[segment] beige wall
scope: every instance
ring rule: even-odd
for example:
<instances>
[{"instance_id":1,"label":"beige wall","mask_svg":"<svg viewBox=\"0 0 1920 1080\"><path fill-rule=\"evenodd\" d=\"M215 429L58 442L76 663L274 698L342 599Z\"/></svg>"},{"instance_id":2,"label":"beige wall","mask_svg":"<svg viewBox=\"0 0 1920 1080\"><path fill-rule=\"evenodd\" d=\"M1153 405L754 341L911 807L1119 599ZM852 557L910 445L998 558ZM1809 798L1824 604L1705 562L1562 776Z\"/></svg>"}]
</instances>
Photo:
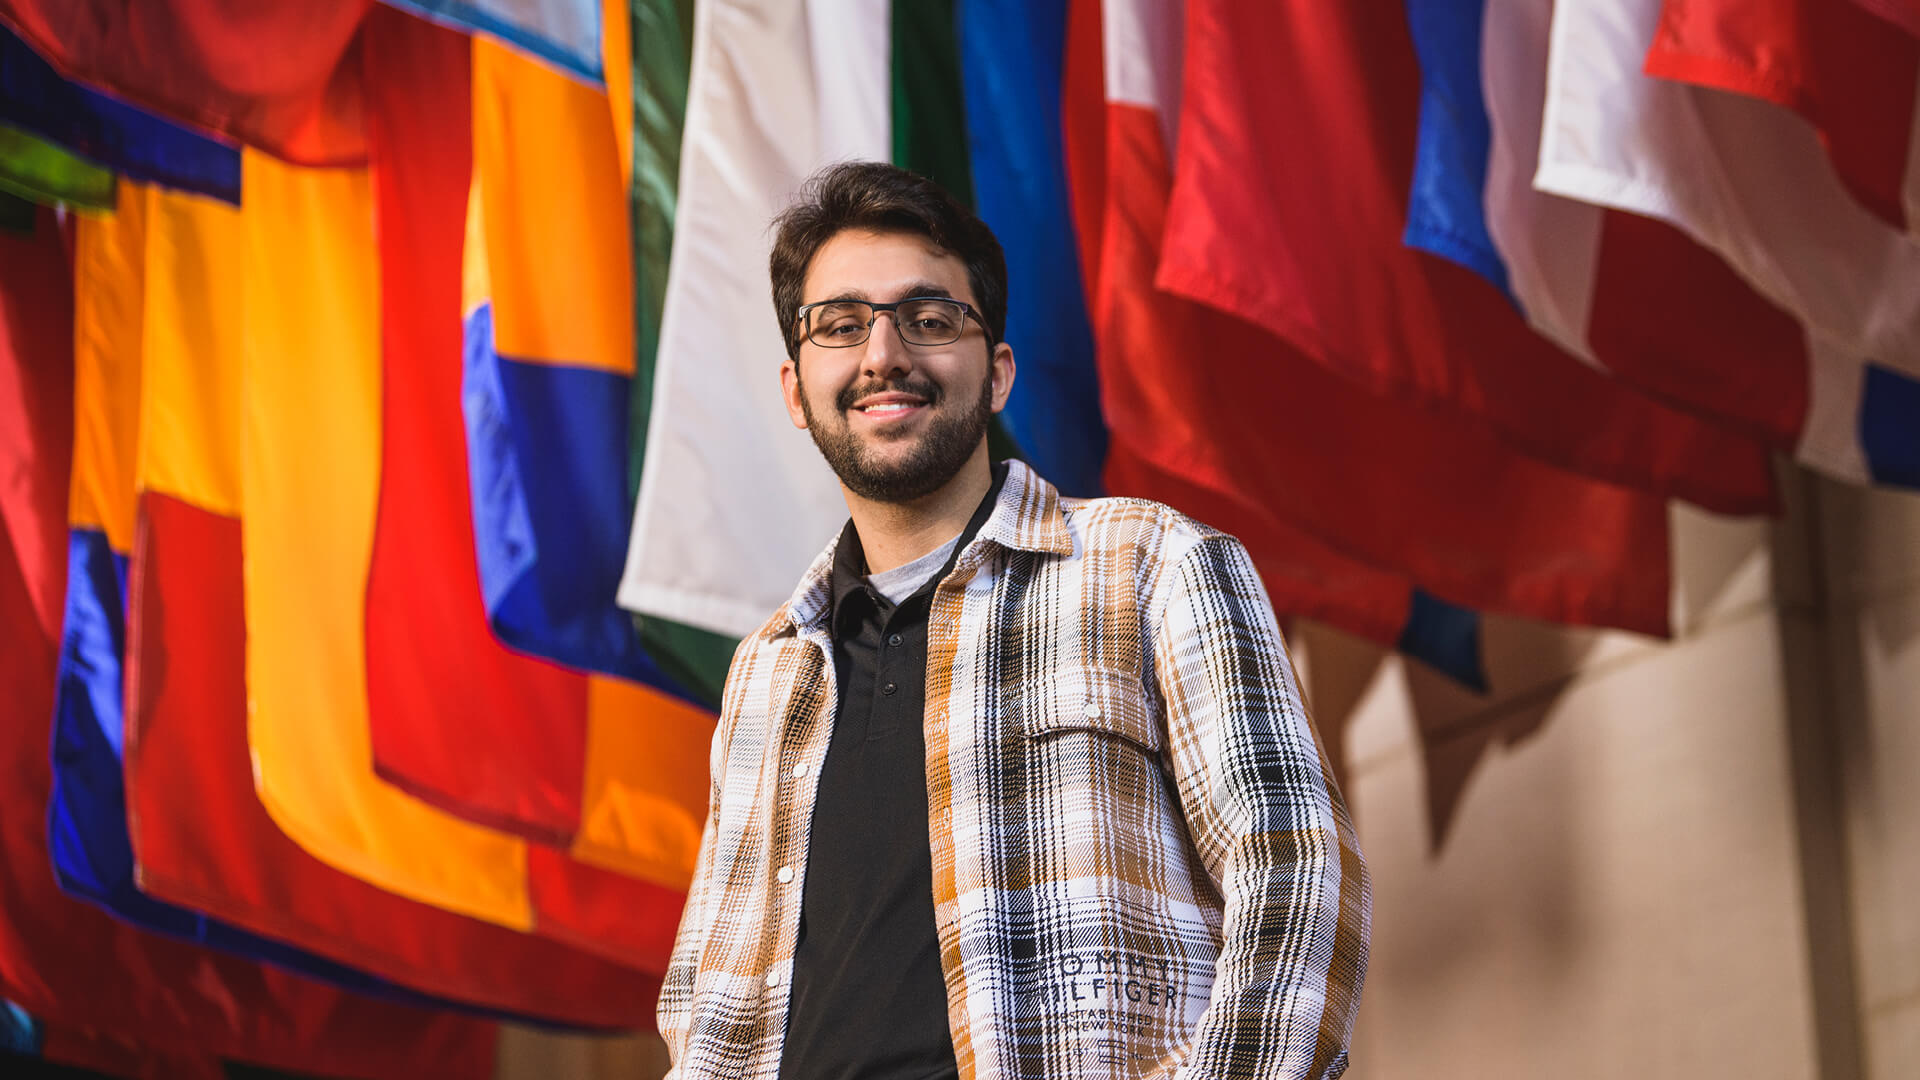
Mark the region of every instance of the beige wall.
<instances>
[{"instance_id":1,"label":"beige wall","mask_svg":"<svg viewBox=\"0 0 1920 1080\"><path fill-rule=\"evenodd\" d=\"M1670 643L1491 619L1485 633L1493 692L1481 699L1420 668L1321 627L1301 626L1295 643L1322 729L1344 750L1348 789L1377 886L1374 951L1350 1075L1357 1080L1424 1078L1738 1077L1789 1080L1889 1080L1920 1076L1920 781L1920 603L1920 497L1845 489L1796 474L1788 478L1793 510L1782 523L1737 522L1676 510L1676 638Z\"/></svg>"},{"instance_id":2,"label":"beige wall","mask_svg":"<svg viewBox=\"0 0 1920 1080\"><path fill-rule=\"evenodd\" d=\"M1903 1080L1920 1075L1920 496L1843 488L1796 472L1785 479L1792 510L1782 522L1733 521L1675 510L1675 638L1671 643L1494 618L1485 627L1491 694L1477 697L1427 670L1321 626L1300 625L1292 643L1330 751L1339 760L1376 882L1374 954L1355 1043L1352 1080L1740 1078L1744 1080ZM512 1030L504 1040L499 1077L658 1077L664 1065L657 1039L592 1040Z\"/></svg>"}]
</instances>

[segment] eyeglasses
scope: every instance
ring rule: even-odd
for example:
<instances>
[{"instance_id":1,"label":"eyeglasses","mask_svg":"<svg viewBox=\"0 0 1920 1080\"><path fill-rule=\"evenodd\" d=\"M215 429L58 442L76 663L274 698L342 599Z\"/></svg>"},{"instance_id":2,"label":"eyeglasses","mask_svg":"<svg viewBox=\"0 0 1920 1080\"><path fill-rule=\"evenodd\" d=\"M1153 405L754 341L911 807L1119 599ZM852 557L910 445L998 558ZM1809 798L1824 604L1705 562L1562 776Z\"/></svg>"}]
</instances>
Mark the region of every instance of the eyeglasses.
<instances>
[{"instance_id":1,"label":"eyeglasses","mask_svg":"<svg viewBox=\"0 0 1920 1080\"><path fill-rule=\"evenodd\" d=\"M912 297L891 303L873 303L855 300L828 300L805 305L797 313L807 340L825 348L843 348L857 346L867 341L879 313L891 312L897 333L905 343L918 346L939 346L951 344L962 336L967 318L972 318L986 330L985 322L969 304L955 299L940 297ZM987 330L990 343L993 333Z\"/></svg>"}]
</instances>

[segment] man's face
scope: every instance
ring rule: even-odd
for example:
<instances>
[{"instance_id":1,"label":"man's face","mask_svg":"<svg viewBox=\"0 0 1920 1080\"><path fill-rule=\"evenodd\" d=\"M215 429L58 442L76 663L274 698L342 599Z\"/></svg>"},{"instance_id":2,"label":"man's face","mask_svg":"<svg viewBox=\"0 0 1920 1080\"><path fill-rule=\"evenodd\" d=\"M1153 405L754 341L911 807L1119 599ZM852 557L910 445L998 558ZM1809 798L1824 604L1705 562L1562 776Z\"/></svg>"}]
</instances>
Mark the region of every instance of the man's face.
<instances>
[{"instance_id":1,"label":"man's face","mask_svg":"<svg viewBox=\"0 0 1920 1080\"><path fill-rule=\"evenodd\" d=\"M896 331L893 312L878 313L866 343L846 348L826 348L804 340L797 359L782 366L782 381L789 413L796 426L805 428L842 483L854 494L876 502L903 503L932 494L952 479L980 447L992 414L1003 407L1014 376L1012 350L1003 343L989 352L985 330L971 318L957 341L943 346L909 346ZM835 235L814 255L803 288L802 303L846 299L888 303L915 296L943 296L975 304L964 262L916 235L849 230Z\"/></svg>"}]
</instances>

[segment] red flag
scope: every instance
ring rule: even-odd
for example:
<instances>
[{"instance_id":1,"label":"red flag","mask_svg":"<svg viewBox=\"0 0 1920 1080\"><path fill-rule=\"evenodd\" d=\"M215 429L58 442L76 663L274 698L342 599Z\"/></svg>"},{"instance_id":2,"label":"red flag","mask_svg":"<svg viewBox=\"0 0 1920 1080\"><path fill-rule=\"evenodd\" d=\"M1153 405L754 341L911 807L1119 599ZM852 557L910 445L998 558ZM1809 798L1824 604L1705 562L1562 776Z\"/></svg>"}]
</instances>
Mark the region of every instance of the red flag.
<instances>
[{"instance_id":1,"label":"red flag","mask_svg":"<svg viewBox=\"0 0 1920 1080\"><path fill-rule=\"evenodd\" d=\"M1277 612L1319 619L1386 646L1396 642L1409 614L1411 582L1404 576L1356 560L1277 516L1257 491L1237 485L1218 490L1143 457L1127 437L1112 428L1103 478L1109 494L1148 498L1168 504L1242 540L1254 559ZM1102 24L1098 2L1076 1L1070 8L1063 79L1063 141L1088 311L1097 317L1102 308L1102 297L1119 286L1100 273L1107 202L1108 145ZM1112 349L1095 359L1106 368L1118 361ZM1103 381L1115 377L1103 369Z\"/></svg>"},{"instance_id":2,"label":"red flag","mask_svg":"<svg viewBox=\"0 0 1920 1080\"><path fill-rule=\"evenodd\" d=\"M511 653L493 637L484 608L476 558L462 402L461 268L472 160L468 38L420 19L381 9L369 23L367 61L382 287L383 405L381 500L367 598L368 693L375 761L384 779L429 802L473 821L564 847L579 826L586 716L586 680L547 662Z\"/></svg>"},{"instance_id":3,"label":"red flag","mask_svg":"<svg viewBox=\"0 0 1920 1080\"><path fill-rule=\"evenodd\" d=\"M1896 227L1909 227L1905 194L1915 111L1915 91L1920 82L1920 38L1887 33L1884 24L1857 6L1828 0L1666 0L1644 70L1650 75L1757 97L1799 112L1819 130L1835 168L1860 203Z\"/></svg>"},{"instance_id":4,"label":"red flag","mask_svg":"<svg viewBox=\"0 0 1920 1080\"><path fill-rule=\"evenodd\" d=\"M1664 222L1618 211L1605 211L1602 217L1600 255L1596 262L1587 337L1595 356L1619 379L1663 400L1791 453L1800 440L1810 403L1807 339L1797 320L1759 295L1719 257Z\"/></svg>"},{"instance_id":5,"label":"red flag","mask_svg":"<svg viewBox=\"0 0 1920 1080\"><path fill-rule=\"evenodd\" d=\"M1244 506L1264 506L1351 557L1392 568L1456 604L1570 622L1594 622L1663 634L1667 617L1666 513L1662 500L1545 466L1508 449L1464 420L1375 395L1331 374L1271 332L1153 286L1171 179L1159 102L1109 101L1106 106L1106 169L1096 177L1085 154L1074 158L1077 203L1103 192L1107 206L1087 263L1097 284L1093 305L1105 406L1114 439L1165 473L1232 496ZM1129 56L1107 66L1106 86L1151 87L1153 75L1128 78L1120 65L1151 64L1150 58ZM1069 79L1067 115L1085 117L1086 81ZM1284 551L1289 559L1306 553L1297 541ZM1089 12L1076 8L1078 32Z\"/></svg>"},{"instance_id":6,"label":"red flag","mask_svg":"<svg viewBox=\"0 0 1920 1080\"><path fill-rule=\"evenodd\" d=\"M1651 401L1571 358L1530 331L1502 296L1474 273L1403 247L1400 237L1410 181L1417 118L1418 72L1402 6L1389 0L1330 5L1295 0L1259 5L1197 0L1188 9L1180 146L1157 285L1240 316L1287 338L1316 360L1371 389L1474 416L1510 444L1543 460L1656 494L1678 496L1726 513L1774 509L1771 467L1764 446Z\"/></svg>"},{"instance_id":7,"label":"red flag","mask_svg":"<svg viewBox=\"0 0 1920 1080\"><path fill-rule=\"evenodd\" d=\"M0 0L0 18L69 78L92 84L154 113L262 149L298 164L343 165L362 161L366 154L356 33L373 0L299 0L264 5L248 0L174 0L160 4L131 0Z\"/></svg>"}]
</instances>

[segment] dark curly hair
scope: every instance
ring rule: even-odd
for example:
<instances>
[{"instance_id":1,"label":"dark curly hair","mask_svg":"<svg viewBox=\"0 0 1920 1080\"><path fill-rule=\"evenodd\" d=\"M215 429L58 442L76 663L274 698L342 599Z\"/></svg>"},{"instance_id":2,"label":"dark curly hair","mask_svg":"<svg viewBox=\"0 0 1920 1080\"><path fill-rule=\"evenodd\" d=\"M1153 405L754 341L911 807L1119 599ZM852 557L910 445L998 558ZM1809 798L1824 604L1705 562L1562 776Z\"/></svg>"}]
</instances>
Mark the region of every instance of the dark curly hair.
<instances>
[{"instance_id":1,"label":"dark curly hair","mask_svg":"<svg viewBox=\"0 0 1920 1080\"><path fill-rule=\"evenodd\" d=\"M847 162L826 167L808 178L795 202L775 219L776 236L769 262L772 298L790 358L797 358L801 341L797 320L808 266L821 247L842 231L854 229L920 235L965 262L976 303L993 341L1004 340L1008 285L1003 248L988 226L935 182L893 165L875 162Z\"/></svg>"}]
</instances>

